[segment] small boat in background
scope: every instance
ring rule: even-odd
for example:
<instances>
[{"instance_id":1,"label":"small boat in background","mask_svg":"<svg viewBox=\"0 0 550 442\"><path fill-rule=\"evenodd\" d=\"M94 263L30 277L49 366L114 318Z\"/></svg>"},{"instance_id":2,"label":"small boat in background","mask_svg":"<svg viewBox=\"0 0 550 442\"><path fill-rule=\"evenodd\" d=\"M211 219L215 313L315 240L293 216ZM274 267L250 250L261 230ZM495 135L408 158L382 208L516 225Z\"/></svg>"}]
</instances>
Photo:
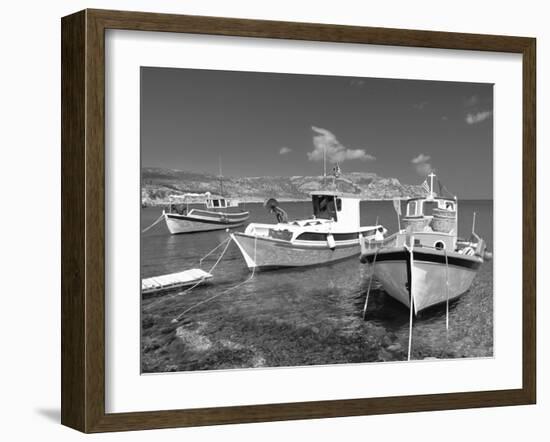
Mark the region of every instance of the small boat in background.
<instances>
[{"instance_id":1,"label":"small boat in background","mask_svg":"<svg viewBox=\"0 0 550 442\"><path fill-rule=\"evenodd\" d=\"M468 291L479 269L485 260L491 258L491 254L486 251L486 243L475 232L475 212L470 240L458 240L457 230L458 202L456 197L448 198L438 197L433 190L433 180L436 174L430 173L431 185L427 196L423 198L413 198L406 201L406 214L401 216L400 201L394 203L400 222L399 231L381 241L361 240L361 262L372 264L373 274L380 282L388 294L408 307L414 306L414 314L431 306L454 299ZM427 188L426 180L423 185Z\"/></svg>"},{"instance_id":2,"label":"small boat in background","mask_svg":"<svg viewBox=\"0 0 550 442\"><path fill-rule=\"evenodd\" d=\"M191 233L235 228L244 224L249 217L249 212L240 208L240 201L233 199L224 197L223 177L220 158L219 167L219 178L220 196L214 196L209 192L202 194L196 194L188 193L181 195L172 195L170 198L170 203L168 211L163 211L163 215L167 226L171 234Z\"/></svg>"},{"instance_id":3,"label":"small boat in background","mask_svg":"<svg viewBox=\"0 0 550 442\"><path fill-rule=\"evenodd\" d=\"M205 231L219 230L238 227L244 224L249 217L249 212L241 209L239 201L218 196L212 196L208 191L204 194L192 194L174 195L170 197L170 204L168 210L163 211L163 215L167 226L171 234L190 233Z\"/></svg>"},{"instance_id":4,"label":"small boat in background","mask_svg":"<svg viewBox=\"0 0 550 442\"><path fill-rule=\"evenodd\" d=\"M277 224L250 223L244 233L236 232L230 235L237 245L243 256L249 269L268 269L298 267L326 264L360 255L360 246L359 239L364 237L367 241L383 239L386 229L379 225L360 227L360 200L357 196L344 194L336 191L319 191L311 193L312 198L313 214L312 218L290 221L274 199L267 200L269 209L277 215Z\"/></svg>"}]
</instances>

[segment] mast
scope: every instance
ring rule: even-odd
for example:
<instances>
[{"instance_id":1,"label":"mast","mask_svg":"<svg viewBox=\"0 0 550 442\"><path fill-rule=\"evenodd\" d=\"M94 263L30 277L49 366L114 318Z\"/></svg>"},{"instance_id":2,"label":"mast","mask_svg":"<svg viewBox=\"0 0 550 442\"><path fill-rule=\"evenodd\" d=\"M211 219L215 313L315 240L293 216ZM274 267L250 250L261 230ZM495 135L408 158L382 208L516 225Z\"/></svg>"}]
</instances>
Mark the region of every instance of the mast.
<instances>
[{"instance_id":1,"label":"mast","mask_svg":"<svg viewBox=\"0 0 550 442\"><path fill-rule=\"evenodd\" d=\"M430 193L429 198L432 199L433 199L434 195L433 188L433 180L435 176L435 175L432 170L428 176L430 177Z\"/></svg>"},{"instance_id":2,"label":"mast","mask_svg":"<svg viewBox=\"0 0 550 442\"><path fill-rule=\"evenodd\" d=\"M324 165L323 184L325 184L326 180L326 146L324 146L323 151L323 159Z\"/></svg>"},{"instance_id":3,"label":"mast","mask_svg":"<svg viewBox=\"0 0 550 442\"><path fill-rule=\"evenodd\" d=\"M220 190L220 194L223 198L224 195L223 184L223 177L222 170L221 157L218 158L219 162L219 174Z\"/></svg>"}]
</instances>

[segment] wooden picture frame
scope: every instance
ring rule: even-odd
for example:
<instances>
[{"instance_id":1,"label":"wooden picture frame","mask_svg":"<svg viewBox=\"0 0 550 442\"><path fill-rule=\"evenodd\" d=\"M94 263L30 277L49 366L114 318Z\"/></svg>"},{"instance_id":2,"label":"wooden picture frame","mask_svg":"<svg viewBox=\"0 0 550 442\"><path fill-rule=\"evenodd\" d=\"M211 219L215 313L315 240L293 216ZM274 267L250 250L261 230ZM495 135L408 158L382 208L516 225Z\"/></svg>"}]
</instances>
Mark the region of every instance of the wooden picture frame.
<instances>
[{"instance_id":1,"label":"wooden picture frame","mask_svg":"<svg viewBox=\"0 0 550 442\"><path fill-rule=\"evenodd\" d=\"M98 432L301 419L531 404L536 401L536 165L535 139L536 135L536 72L535 68L536 42L534 38L316 24L98 10L85 10L62 18L62 299L62 424L86 432ZM116 29L316 41L500 52L521 54L523 67L523 324L523 386L519 389L275 404L109 414L105 412L105 163L105 29Z\"/></svg>"}]
</instances>

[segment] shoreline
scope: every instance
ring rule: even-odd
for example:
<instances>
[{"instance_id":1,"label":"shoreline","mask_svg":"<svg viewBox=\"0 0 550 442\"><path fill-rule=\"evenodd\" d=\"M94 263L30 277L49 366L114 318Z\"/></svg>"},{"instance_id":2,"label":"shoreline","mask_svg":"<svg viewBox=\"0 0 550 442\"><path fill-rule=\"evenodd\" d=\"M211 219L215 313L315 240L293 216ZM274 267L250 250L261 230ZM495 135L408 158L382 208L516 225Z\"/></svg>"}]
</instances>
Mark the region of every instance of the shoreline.
<instances>
[{"instance_id":1,"label":"shoreline","mask_svg":"<svg viewBox=\"0 0 550 442\"><path fill-rule=\"evenodd\" d=\"M370 198L366 199L360 198L360 202L392 202L396 199L403 201L407 200L415 197L399 197L401 198L393 198L389 199L379 198ZM141 208L153 208L167 206L171 203L165 200L153 203L141 202ZM238 200L242 204L262 204L268 199L267 198L263 199L256 199ZM312 200L308 199L292 199L276 199L281 203L288 203L309 202ZM494 198L475 198L473 199L461 199L458 201L494 201Z\"/></svg>"},{"instance_id":2,"label":"shoreline","mask_svg":"<svg viewBox=\"0 0 550 442\"><path fill-rule=\"evenodd\" d=\"M152 204L144 203L142 200L141 207L146 208L168 206L171 202L165 201ZM307 202L311 202L311 199L276 199L280 203L290 203ZM263 204L268 198L261 200L262 199L239 200L240 204ZM368 201L393 201L393 199L360 199L361 202ZM409 198L402 198L405 200Z\"/></svg>"}]
</instances>

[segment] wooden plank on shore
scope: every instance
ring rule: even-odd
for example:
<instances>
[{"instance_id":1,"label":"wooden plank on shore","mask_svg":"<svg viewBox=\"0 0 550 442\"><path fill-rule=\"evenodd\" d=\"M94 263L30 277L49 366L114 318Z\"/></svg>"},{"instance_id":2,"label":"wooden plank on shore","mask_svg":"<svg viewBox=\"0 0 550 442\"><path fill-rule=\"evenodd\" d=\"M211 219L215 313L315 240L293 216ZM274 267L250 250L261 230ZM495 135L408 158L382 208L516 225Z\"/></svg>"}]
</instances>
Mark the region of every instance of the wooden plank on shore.
<instances>
[{"instance_id":1,"label":"wooden plank on shore","mask_svg":"<svg viewBox=\"0 0 550 442\"><path fill-rule=\"evenodd\" d=\"M200 269L191 269L180 272L142 279L142 294L151 294L159 292L193 285L199 283L205 282L211 279L213 276L209 273Z\"/></svg>"}]
</instances>

